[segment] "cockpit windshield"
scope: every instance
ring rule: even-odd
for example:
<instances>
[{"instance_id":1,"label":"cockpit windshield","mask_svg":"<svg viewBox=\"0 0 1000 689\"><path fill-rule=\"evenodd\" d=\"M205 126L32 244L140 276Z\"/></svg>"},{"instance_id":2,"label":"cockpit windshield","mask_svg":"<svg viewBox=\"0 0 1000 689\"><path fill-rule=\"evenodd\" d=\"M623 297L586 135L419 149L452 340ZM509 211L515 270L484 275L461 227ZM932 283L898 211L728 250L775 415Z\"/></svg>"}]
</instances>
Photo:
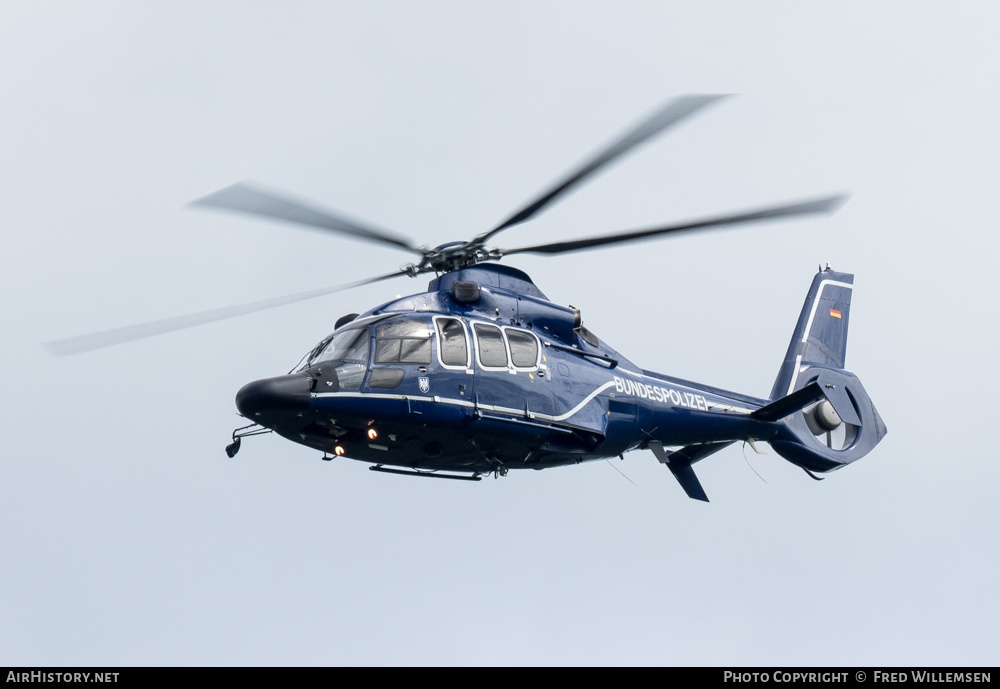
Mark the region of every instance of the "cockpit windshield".
<instances>
[{"instance_id":1,"label":"cockpit windshield","mask_svg":"<svg viewBox=\"0 0 1000 689\"><path fill-rule=\"evenodd\" d=\"M344 360L358 362L367 365L369 354L369 331L368 327L348 329L335 333L326 345L317 355L311 358L310 364L315 364L323 361L334 360Z\"/></svg>"},{"instance_id":2,"label":"cockpit windshield","mask_svg":"<svg viewBox=\"0 0 1000 689\"><path fill-rule=\"evenodd\" d=\"M397 313L389 313L359 318L350 322L322 341L307 354L303 358L292 370L299 371L310 367L322 361L335 360L341 360L352 361L363 364L367 367L369 355L369 338L370 334L369 325L378 322L396 317Z\"/></svg>"}]
</instances>

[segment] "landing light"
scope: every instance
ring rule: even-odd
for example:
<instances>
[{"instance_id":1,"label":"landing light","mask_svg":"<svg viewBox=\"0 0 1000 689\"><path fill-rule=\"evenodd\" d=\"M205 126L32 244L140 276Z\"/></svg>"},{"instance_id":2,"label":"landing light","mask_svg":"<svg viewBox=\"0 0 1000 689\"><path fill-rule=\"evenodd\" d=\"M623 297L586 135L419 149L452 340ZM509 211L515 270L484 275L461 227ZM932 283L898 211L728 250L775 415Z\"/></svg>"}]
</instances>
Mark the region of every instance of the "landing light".
<instances>
[{"instance_id":1,"label":"landing light","mask_svg":"<svg viewBox=\"0 0 1000 689\"><path fill-rule=\"evenodd\" d=\"M338 445L334 449L334 453L338 456L342 456L346 453L343 447Z\"/></svg>"},{"instance_id":2,"label":"landing light","mask_svg":"<svg viewBox=\"0 0 1000 689\"><path fill-rule=\"evenodd\" d=\"M377 430L373 428L369 428L367 432L368 436L370 440L375 440L378 436Z\"/></svg>"}]
</instances>

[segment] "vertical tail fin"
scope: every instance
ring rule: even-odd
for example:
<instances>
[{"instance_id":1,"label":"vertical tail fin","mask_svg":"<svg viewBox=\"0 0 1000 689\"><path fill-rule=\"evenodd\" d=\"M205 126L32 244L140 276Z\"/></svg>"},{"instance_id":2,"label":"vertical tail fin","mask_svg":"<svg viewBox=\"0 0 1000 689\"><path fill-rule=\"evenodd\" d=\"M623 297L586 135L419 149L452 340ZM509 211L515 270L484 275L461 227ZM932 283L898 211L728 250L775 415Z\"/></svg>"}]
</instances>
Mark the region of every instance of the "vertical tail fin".
<instances>
[{"instance_id":1,"label":"vertical tail fin","mask_svg":"<svg viewBox=\"0 0 1000 689\"><path fill-rule=\"evenodd\" d=\"M754 412L752 418L775 425L774 436L767 441L777 453L792 463L811 471L827 472L841 467L865 456L887 433L886 427L862 384L854 374L844 370L853 283L853 274L835 272L828 267L814 277L771 394L771 403Z\"/></svg>"},{"instance_id":2,"label":"vertical tail fin","mask_svg":"<svg viewBox=\"0 0 1000 689\"><path fill-rule=\"evenodd\" d=\"M848 329L854 274L836 272L827 267L816 274L805 301L783 362L771 392L770 399L776 400L791 393L795 388L799 371L806 364L814 364L842 370L845 366Z\"/></svg>"}]
</instances>

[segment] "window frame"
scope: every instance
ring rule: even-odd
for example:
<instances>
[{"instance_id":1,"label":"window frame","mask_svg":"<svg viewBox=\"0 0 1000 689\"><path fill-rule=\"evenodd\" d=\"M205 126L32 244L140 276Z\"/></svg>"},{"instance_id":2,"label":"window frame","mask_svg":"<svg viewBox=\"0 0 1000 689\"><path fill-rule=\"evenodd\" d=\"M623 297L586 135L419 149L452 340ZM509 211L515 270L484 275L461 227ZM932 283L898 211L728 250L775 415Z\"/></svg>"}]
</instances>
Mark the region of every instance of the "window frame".
<instances>
[{"instance_id":1,"label":"window frame","mask_svg":"<svg viewBox=\"0 0 1000 689\"><path fill-rule=\"evenodd\" d=\"M530 372L538 369L541 363L542 349L542 345L540 339L536 334L529 330L510 326L502 326L501 329L504 333L504 337L507 347L508 359L509 365L513 370ZM530 366L516 366L513 362L513 351L507 333L509 331L513 331L518 333L527 335L534 339L536 344L536 355L534 364Z\"/></svg>"},{"instance_id":2,"label":"window frame","mask_svg":"<svg viewBox=\"0 0 1000 689\"><path fill-rule=\"evenodd\" d=\"M532 331L522 328L497 324L486 321L470 321L475 348L475 360L480 369L487 371L495 371L506 370L512 373L517 372L533 372L541 369L542 353L542 346L541 339ZM497 328L501 331L505 350L507 363L505 367L495 366L486 366L482 362L479 344L479 337L475 325L481 325ZM513 362L513 354L507 331L511 331L529 336L534 339L536 346L536 356L534 364L530 366L515 366Z\"/></svg>"},{"instance_id":3,"label":"window frame","mask_svg":"<svg viewBox=\"0 0 1000 689\"><path fill-rule=\"evenodd\" d=\"M476 362L481 369L485 371L507 371L512 370L509 347L506 336L503 332L503 326L485 321L476 321L471 323L475 344ZM506 361L506 365L502 366L486 366L482 361L479 343L480 338L476 329L476 325L481 325L494 328L500 331L501 337L505 351Z\"/></svg>"},{"instance_id":4,"label":"window frame","mask_svg":"<svg viewBox=\"0 0 1000 689\"><path fill-rule=\"evenodd\" d=\"M429 366L434 358L428 350L427 361L420 361L416 362L410 361L378 361L378 354L379 342L398 341L400 349L397 358L402 356L402 342L408 340L416 340L421 341L425 339L405 336L392 336L380 338L376 329L383 324L377 324L370 330L374 345L371 348L371 366ZM424 319L419 317L412 317L398 321L408 320L420 323L427 328L427 335L426 340L429 349L433 348L431 342L435 335L435 327Z\"/></svg>"},{"instance_id":5,"label":"window frame","mask_svg":"<svg viewBox=\"0 0 1000 689\"><path fill-rule=\"evenodd\" d=\"M474 355L475 348L470 338L470 334L468 326L464 319L454 316L439 316L433 316L433 336L436 341L437 356L438 364L443 368L453 370L471 370L473 366L473 357L478 355L478 349ZM461 324L466 344L466 361L464 365L454 364L447 364L443 361L442 352L442 347L443 339L440 331L438 327L438 322L445 320L453 320Z\"/></svg>"}]
</instances>

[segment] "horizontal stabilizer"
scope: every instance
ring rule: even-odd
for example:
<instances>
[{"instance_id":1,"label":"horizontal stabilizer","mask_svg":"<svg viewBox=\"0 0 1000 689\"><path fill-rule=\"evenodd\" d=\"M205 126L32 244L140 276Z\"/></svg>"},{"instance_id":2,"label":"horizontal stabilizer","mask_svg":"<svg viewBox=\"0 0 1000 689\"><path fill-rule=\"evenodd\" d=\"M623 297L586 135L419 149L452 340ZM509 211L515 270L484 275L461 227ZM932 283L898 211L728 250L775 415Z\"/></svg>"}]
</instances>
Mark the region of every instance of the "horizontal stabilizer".
<instances>
[{"instance_id":1,"label":"horizontal stabilizer","mask_svg":"<svg viewBox=\"0 0 1000 689\"><path fill-rule=\"evenodd\" d=\"M688 496L693 499L710 502L691 465L696 462L728 446L732 442L722 442L687 446L675 451L667 452L659 441L650 441L649 446L660 463L665 464L670 470Z\"/></svg>"},{"instance_id":2,"label":"horizontal stabilizer","mask_svg":"<svg viewBox=\"0 0 1000 689\"><path fill-rule=\"evenodd\" d=\"M779 399L751 413L751 417L761 421L776 421L825 397L818 382L814 382L797 391Z\"/></svg>"},{"instance_id":3,"label":"horizontal stabilizer","mask_svg":"<svg viewBox=\"0 0 1000 689\"><path fill-rule=\"evenodd\" d=\"M751 414L752 418L762 421L776 421L804 408L813 402L826 398L830 403L838 415L844 422L855 425L862 424L843 384L834 381L834 375L823 372L816 380L802 388L755 411Z\"/></svg>"}]
</instances>

